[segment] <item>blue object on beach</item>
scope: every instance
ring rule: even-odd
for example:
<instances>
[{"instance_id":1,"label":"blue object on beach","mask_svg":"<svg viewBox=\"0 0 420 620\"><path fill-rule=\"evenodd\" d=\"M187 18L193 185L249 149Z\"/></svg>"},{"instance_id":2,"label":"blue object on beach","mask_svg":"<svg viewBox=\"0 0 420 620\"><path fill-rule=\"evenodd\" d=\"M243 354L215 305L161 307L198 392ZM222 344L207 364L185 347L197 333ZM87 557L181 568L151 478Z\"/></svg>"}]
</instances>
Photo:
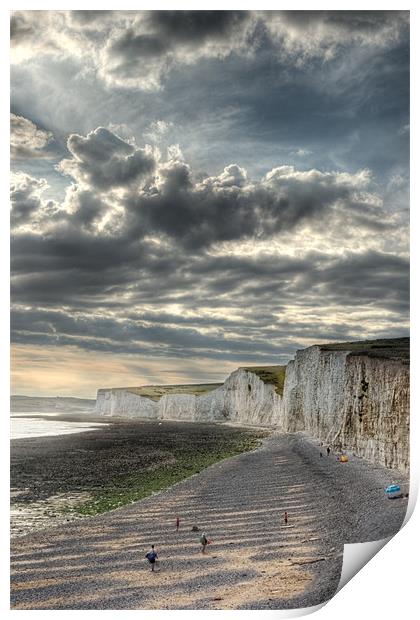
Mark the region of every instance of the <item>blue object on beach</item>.
<instances>
[{"instance_id":1,"label":"blue object on beach","mask_svg":"<svg viewBox=\"0 0 420 620\"><path fill-rule=\"evenodd\" d=\"M402 495L400 486L396 484L395 484L388 486L385 491L386 494L389 499L392 499L397 497L401 497Z\"/></svg>"}]
</instances>

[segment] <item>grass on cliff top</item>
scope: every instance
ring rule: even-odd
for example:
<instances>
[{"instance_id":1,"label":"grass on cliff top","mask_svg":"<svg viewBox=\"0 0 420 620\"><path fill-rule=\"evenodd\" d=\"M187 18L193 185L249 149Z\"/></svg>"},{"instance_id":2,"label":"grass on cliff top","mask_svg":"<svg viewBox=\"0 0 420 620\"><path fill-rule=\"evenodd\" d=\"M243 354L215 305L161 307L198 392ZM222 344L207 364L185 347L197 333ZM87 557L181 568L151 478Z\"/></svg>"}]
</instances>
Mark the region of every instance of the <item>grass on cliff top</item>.
<instances>
[{"instance_id":1,"label":"grass on cliff top","mask_svg":"<svg viewBox=\"0 0 420 620\"><path fill-rule=\"evenodd\" d=\"M410 338L397 338L393 339L381 339L329 344L325 345L319 345L322 351L350 351L350 355L366 355L370 357L377 357L409 362L410 358Z\"/></svg>"},{"instance_id":2,"label":"grass on cliff top","mask_svg":"<svg viewBox=\"0 0 420 620\"><path fill-rule=\"evenodd\" d=\"M122 468L121 472L103 481L101 488L94 488L90 490L92 497L88 502L69 509L79 514L88 516L102 513L132 503L164 489L202 470L216 462L254 449L261 445L261 439L267 436L270 432L262 430L230 428L213 425L195 424L198 428L192 429L190 424L164 424L158 428L158 424L144 426L145 433L138 437L138 444L136 448L137 458L131 460L128 468Z\"/></svg>"},{"instance_id":3,"label":"grass on cliff top","mask_svg":"<svg viewBox=\"0 0 420 620\"><path fill-rule=\"evenodd\" d=\"M277 394L283 396L284 383L285 379L286 366L277 365L279 366L264 366L246 367L242 367L245 371L251 372L259 377L264 383L273 385Z\"/></svg>"},{"instance_id":4,"label":"grass on cliff top","mask_svg":"<svg viewBox=\"0 0 420 620\"><path fill-rule=\"evenodd\" d=\"M223 383L214 383L210 384L170 385L145 386L121 388L115 388L118 389L122 389L135 394L152 400L157 401L165 395L174 394L172 395L186 394L200 396L209 392L221 386Z\"/></svg>"}]
</instances>

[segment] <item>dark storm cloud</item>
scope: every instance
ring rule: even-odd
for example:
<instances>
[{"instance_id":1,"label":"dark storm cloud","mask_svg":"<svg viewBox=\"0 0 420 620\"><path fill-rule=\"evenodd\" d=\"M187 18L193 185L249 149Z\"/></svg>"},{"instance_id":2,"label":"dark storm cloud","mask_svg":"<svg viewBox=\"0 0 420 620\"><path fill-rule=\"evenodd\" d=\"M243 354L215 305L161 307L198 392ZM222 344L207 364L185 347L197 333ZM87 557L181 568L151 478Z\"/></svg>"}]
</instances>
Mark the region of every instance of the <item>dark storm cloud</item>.
<instances>
[{"instance_id":1,"label":"dark storm cloud","mask_svg":"<svg viewBox=\"0 0 420 620\"><path fill-rule=\"evenodd\" d=\"M70 11L68 16L71 21L78 25L83 26L90 26L96 23L100 22L105 19L112 19L115 15L115 11L101 10L73 10L75 11Z\"/></svg>"},{"instance_id":2,"label":"dark storm cloud","mask_svg":"<svg viewBox=\"0 0 420 620\"><path fill-rule=\"evenodd\" d=\"M112 351L113 354L129 354L138 360L141 355L145 361L150 357L166 359L170 356L179 359L204 358L208 360L233 361L236 365L242 362L247 362L251 359L256 363L269 365L275 363L284 363L292 357L298 347L296 344L292 345L284 344L281 352L275 351L266 354L258 350L258 345L254 346L252 342L248 342L248 346L244 347L243 351L235 349L231 351L228 346L221 350L206 348L194 348L178 347L168 348L144 346L140 343L116 343L111 347L109 343L99 340L90 342L88 347L85 339L64 336L59 339L52 337L48 339L43 336L35 334L18 334L13 335L13 344L29 344L47 346L75 347L81 350L107 353ZM208 380L208 373L204 375Z\"/></svg>"},{"instance_id":3,"label":"dark storm cloud","mask_svg":"<svg viewBox=\"0 0 420 620\"><path fill-rule=\"evenodd\" d=\"M90 190L85 190L75 187L70 190L69 202L73 203L76 207L76 210L73 216L72 221L73 226L83 229L83 230L94 231L101 220L106 213L107 208L97 195Z\"/></svg>"},{"instance_id":4,"label":"dark storm cloud","mask_svg":"<svg viewBox=\"0 0 420 620\"><path fill-rule=\"evenodd\" d=\"M126 28L111 34L105 49L105 59L102 63L102 75L106 81L117 84L122 87L138 85L146 90L159 89L162 81L173 63L196 62L197 57L225 55L230 52L237 38L242 39L248 20L248 13L244 11L150 11L137 16Z\"/></svg>"},{"instance_id":5,"label":"dark storm cloud","mask_svg":"<svg viewBox=\"0 0 420 620\"><path fill-rule=\"evenodd\" d=\"M195 56L195 61L172 63L164 81L154 80L156 86L165 88L165 93L140 92L138 80L133 91L113 89L111 77L105 89L101 76L115 70L118 80L118 67L105 66L98 74L85 68L107 40L110 24L121 34L145 19L146 13L128 15L121 11L111 19L98 17L96 21L105 39L83 53L83 66L75 56L65 60L57 54L51 59L38 54L35 65L16 65L14 69L13 102L17 111L33 110L31 116L54 130L83 133L99 125L126 122L138 139L152 120L163 119L173 122L172 140L180 143L189 160L195 162L195 167L212 173L235 160L254 174L261 174L280 161L308 168L315 167L321 170L356 170L367 166L385 182L385 174L392 174L396 161L404 168L408 165L408 136L398 133L408 122L409 88L408 13L389 13L387 29L378 11L378 31L383 28L383 36L376 38L366 35L363 45L338 36L339 47L330 59L316 61L298 53L299 67L280 55L272 45L245 46L246 54L233 53L219 58L220 46L215 46L215 56ZM317 23L327 20L326 14L317 19L316 12L308 20L307 31L299 34L297 41L303 42L318 32L321 41L325 33ZM279 24L287 30L286 17L280 13L272 12L266 15L253 15L247 19ZM139 81L155 71L143 64L138 73ZM84 35L77 30L73 35L82 54ZM45 90L60 105L49 106ZM373 17L362 13L360 19L372 22ZM27 19L31 19L31 12L23 12ZM70 81L72 85L71 93L67 87ZM60 97L65 88L66 98ZM81 98L87 105L80 106Z\"/></svg>"},{"instance_id":6,"label":"dark storm cloud","mask_svg":"<svg viewBox=\"0 0 420 620\"><path fill-rule=\"evenodd\" d=\"M324 260L287 257L249 259L235 256L209 256L207 252L222 242L239 242L249 239L264 241L280 233L286 235L305 226L322 226L333 231L342 226L366 231L391 230L396 225L381 208L379 197L368 192L371 179L367 170L355 174L297 170L290 166L275 167L258 182L249 179L246 170L236 165L229 165L221 174L196 181L188 163L177 159L161 162L157 154L126 142L102 127L86 136L70 135L68 143L72 158L62 161L59 168L73 177L74 183L67 193L65 203L51 215L48 201L41 200L46 184L23 174L20 185L13 186L12 221L17 227L13 240L13 291L16 299L54 305L59 300L82 305L97 295L102 300L117 295L129 284L131 302L151 302L156 294L156 278L160 278L162 299L169 301L172 294L187 302L192 292L203 300L215 295L238 295L240 304L245 296L251 298L294 293L303 273L309 281ZM35 223L38 227L31 231L21 226ZM125 191L119 195L112 193L120 188Z\"/></svg>"},{"instance_id":7,"label":"dark storm cloud","mask_svg":"<svg viewBox=\"0 0 420 620\"><path fill-rule=\"evenodd\" d=\"M237 335L228 337L215 333L207 335L186 327L168 327L161 325L146 325L138 321L125 320L121 321L100 317L75 316L61 312L17 311L13 313L11 324L13 338L18 343L23 335L28 342L50 344L64 343L81 345L90 350L108 350L128 353L146 350L150 353L159 354L188 356L198 350L203 352L220 353L230 356L241 355L248 356L250 347L258 351L258 355L277 355L277 349L274 343ZM31 327L28 334L27 326L30 322Z\"/></svg>"},{"instance_id":8,"label":"dark storm cloud","mask_svg":"<svg viewBox=\"0 0 420 620\"><path fill-rule=\"evenodd\" d=\"M175 239L189 249L207 247L217 242L237 240L248 237L265 238L276 233L290 230L299 224L317 217L322 217L340 202L352 203L355 211L360 207L356 191L365 187L369 180L367 174L349 175L322 172L314 170L302 173L289 166L275 168L258 183L245 183L245 171L238 175L239 166L228 166L220 176L207 178L193 185L190 168L184 163L175 161L162 166L159 171L158 192L149 196L134 197L126 203L132 214L137 214L143 226L152 233L163 234ZM369 206L364 204L364 209L368 217Z\"/></svg>"},{"instance_id":9,"label":"dark storm cloud","mask_svg":"<svg viewBox=\"0 0 420 620\"><path fill-rule=\"evenodd\" d=\"M146 59L149 57L161 56L168 51L169 43L165 40L149 34L137 34L133 29L129 29L118 39L113 43L108 52L110 57L121 62L117 68L123 73L131 71L140 71L139 59Z\"/></svg>"},{"instance_id":10,"label":"dark storm cloud","mask_svg":"<svg viewBox=\"0 0 420 620\"><path fill-rule=\"evenodd\" d=\"M408 26L409 11L391 11L367 10L359 11L355 10L341 11L310 10L300 11L292 11L278 11L285 25L291 25L296 26L305 31L309 28L313 28L320 25L330 26L348 33L352 33L358 37L363 36L366 32L370 35L378 32L381 33L390 29L397 33L401 27Z\"/></svg>"},{"instance_id":11,"label":"dark storm cloud","mask_svg":"<svg viewBox=\"0 0 420 620\"><path fill-rule=\"evenodd\" d=\"M149 11L139 12L121 11L51 12L15 11L12 16L12 40L17 47L28 48L25 54L30 54L29 46L31 42L39 54L49 54L55 51L63 55L77 55L77 49L68 44L77 36L79 46L94 54L92 66L100 68L99 74L108 84L126 88L140 88L147 91L159 89L172 67L182 64L189 65L203 58L225 58L233 53L243 57L268 49L277 61L286 58L297 65L315 58L329 61L343 48L359 45L382 48L393 46L407 30L408 12L362 12L324 11L304 12L272 11L268 12L226 11ZM41 27L44 35L37 40L35 34Z\"/></svg>"},{"instance_id":12,"label":"dark storm cloud","mask_svg":"<svg viewBox=\"0 0 420 620\"><path fill-rule=\"evenodd\" d=\"M194 42L202 45L208 37L219 39L223 39L244 22L248 20L249 15L249 11L210 11L206 10L194 11L158 11L149 12L146 19L150 24L153 29L160 33L161 38L175 42L187 43Z\"/></svg>"},{"instance_id":13,"label":"dark storm cloud","mask_svg":"<svg viewBox=\"0 0 420 620\"><path fill-rule=\"evenodd\" d=\"M407 328L408 272L406 229L408 134L402 130L408 123L408 12L153 12L97 11L36 13L27 11L14 14L12 25L18 65L14 72L13 99L20 153L27 149L12 188L12 285L14 342L78 347L86 350L157 356L198 357L275 363L312 342L404 335ZM50 130L68 151L52 175L43 172L48 160L38 156ZM143 147L143 136L162 149Z\"/></svg>"},{"instance_id":14,"label":"dark storm cloud","mask_svg":"<svg viewBox=\"0 0 420 620\"><path fill-rule=\"evenodd\" d=\"M312 291L316 292L321 301L331 297L338 304L345 304L349 307L367 304L377 304L379 299L381 307L391 312L394 311L404 313L408 311L409 299L409 262L406 258L384 253L367 251L362 254L355 254L332 260L322 271L303 276L299 289L305 289L309 285Z\"/></svg>"},{"instance_id":15,"label":"dark storm cloud","mask_svg":"<svg viewBox=\"0 0 420 620\"><path fill-rule=\"evenodd\" d=\"M11 15L10 24L10 36L13 43L18 44L26 40L33 35L35 30L32 22L26 18L24 12L17 12Z\"/></svg>"},{"instance_id":16,"label":"dark storm cloud","mask_svg":"<svg viewBox=\"0 0 420 620\"><path fill-rule=\"evenodd\" d=\"M189 256L167 247L161 248L152 244L129 243L123 238L109 239L73 233L73 237L66 235L61 238L27 234L17 235L13 242L12 268L14 276L12 290L17 300L51 304L73 302L82 306L96 296L103 301L130 286L130 303L154 300L156 293L156 283L159 282L159 299L162 304L183 292L185 299L199 299L210 302L213 297L228 294L232 303L242 303L245 298L262 298L264 294L279 295L281 299L301 296L304 291L313 291L325 281L321 298L328 293L336 295L347 286L352 298L369 297L369 302L376 299L365 277L366 272L370 283L379 275L378 285L383 287L381 304L386 304L390 294L399 295L407 268L406 262L386 255L375 256L371 254L364 261L353 257L337 263L331 262L323 254L309 255L299 259L274 255L266 255L256 258ZM344 287L339 286L340 281L347 283ZM396 281L388 281L391 274ZM397 287L398 278L402 281Z\"/></svg>"},{"instance_id":17,"label":"dark storm cloud","mask_svg":"<svg viewBox=\"0 0 420 620\"><path fill-rule=\"evenodd\" d=\"M54 235L40 235L35 232L25 232L12 237L12 241L14 249L12 260L12 268L18 275L26 272L47 273L57 273L68 270L80 275L84 273L101 274L104 279L106 270L122 270L133 264L135 268L143 258L142 246L136 243L128 243L124 237L111 237L90 235L81 231L65 227L62 232L56 231ZM154 256L150 256L148 261L152 262ZM101 287L101 281L97 285Z\"/></svg>"},{"instance_id":18,"label":"dark storm cloud","mask_svg":"<svg viewBox=\"0 0 420 620\"><path fill-rule=\"evenodd\" d=\"M220 321L191 316L187 320L183 317L166 313L129 312L123 302L115 315L89 314L83 308L83 280L87 274L77 278L77 283L67 279L60 286L60 278L47 274L39 279L35 276L34 290L30 289L33 276L23 286L29 300L39 301L35 290L41 286L47 293L46 278L51 278L51 301L59 297L64 306L68 300L64 293L66 283L73 293L73 305L79 310L41 310L17 307L12 316L12 336L14 340L48 344L73 344L89 350L104 350L129 353L144 351L146 346L152 355L169 355L192 356L204 351L211 357L220 354L222 359L246 357L247 351L255 352L256 356L272 356L290 340L298 342L300 338L310 338L315 331L318 341L354 337L354 332L348 326L334 322L317 328L313 321L291 322L273 314L273 298L278 294L284 303L293 304L296 299L310 311L333 304L341 308L376 308L379 317L381 311L404 313L407 308L407 283L408 261L385 254L369 252L363 255L352 254L335 260L325 255L308 256L306 261L290 261L288 272L286 258L282 270L274 265L256 261L241 260L241 272L245 276L236 281L231 279L231 272L238 268L238 262L225 257L215 270L216 281L212 283L208 273L208 265L202 262L203 272L188 275L184 278L183 287L189 287L200 282L209 297L216 298L220 293L229 292L226 302L236 315L239 309L250 307L249 312L241 310L239 317ZM159 287L168 291L169 299L156 299L156 279L154 301L164 309L165 302L178 300L179 287L171 288L171 274L159 278ZM95 294L98 308L101 302L100 290L87 286L86 295ZM126 282L120 280L117 284L122 294L135 276L133 272ZM393 328L383 328L382 333L392 334L392 329L404 334L404 326L397 323ZM136 301L141 304L143 284L141 280ZM102 291L112 291L105 278ZM264 316L264 303L272 312ZM192 298L191 309L195 306Z\"/></svg>"},{"instance_id":19,"label":"dark storm cloud","mask_svg":"<svg viewBox=\"0 0 420 620\"><path fill-rule=\"evenodd\" d=\"M291 166L281 166L273 169L258 182L249 181L245 170L234 164L226 167L222 173L196 182L190 166L177 158L160 163L158 154L150 149L137 147L123 140L105 128L99 128L84 137L76 134L69 136L68 148L73 158L63 160L57 168L74 179L75 184L67 196L68 226L91 225L112 212L112 207L118 206L121 211L116 220L127 240L134 241L148 234L164 235L190 249L210 247L213 243L251 238L265 238L280 232L284 232L312 219L324 217L342 205L359 220L359 224L376 226L379 218L363 192L371 181L368 171L361 171L356 174L322 172L317 170L299 171ZM102 204L94 192L104 193L120 188L124 191L124 197L105 197ZM108 232L114 237L118 236L110 223Z\"/></svg>"},{"instance_id":20,"label":"dark storm cloud","mask_svg":"<svg viewBox=\"0 0 420 620\"><path fill-rule=\"evenodd\" d=\"M284 302L293 303L299 300L308 308L329 305L345 307L361 307L370 305L391 312L405 313L408 307L409 297L409 284L407 276L409 269L409 263L407 259L381 252L367 251L363 253L349 253L339 258L319 253L306 255L305 260L286 262L278 259L268 266L262 259L255 270L255 265L243 266L243 277L234 278L235 260L232 261L231 269L221 273L229 274L225 282L222 277L214 283L210 281L208 285L216 293L224 290L228 291L233 305L243 303L245 299L259 306L265 302L270 304L276 296Z\"/></svg>"},{"instance_id":21,"label":"dark storm cloud","mask_svg":"<svg viewBox=\"0 0 420 620\"><path fill-rule=\"evenodd\" d=\"M147 351L154 355L171 355L184 356L193 355L200 351L204 351L212 357L220 354L222 359L233 358L237 355L245 357L252 351L258 356L270 356L273 360L278 353L279 346L307 332L310 336L313 325L304 323L298 328L280 320L273 328L270 337L267 341L267 329L243 330L244 325L241 320L231 325L230 335L224 335L222 330L214 330L202 333L197 329L178 323L167 325L153 323L149 324L138 318L118 320L112 317L94 316L76 313L69 314L64 311L43 311L17 308L13 313L11 324L13 339L20 343L27 336L28 342L48 345L62 343L84 346L87 350L107 350L127 353ZM333 334L342 334L344 338L348 333L342 325L331 326L318 334L320 338L330 339Z\"/></svg>"},{"instance_id":22,"label":"dark storm cloud","mask_svg":"<svg viewBox=\"0 0 420 620\"><path fill-rule=\"evenodd\" d=\"M303 336L312 337L314 326L313 322L301 320L297 326L289 321L280 319L282 308L276 308L274 304L267 306L271 311L276 310L277 316L265 310L263 305L259 304L256 313L256 308L242 308L240 317L235 318L231 317L223 319L210 316L204 317L197 314L186 316L171 314L167 312L144 312L135 313L125 312L126 320L145 321L152 324L164 324L173 328L180 326L188 326L199 330L203 328L218 328L242 335L246 332L247 336L262 339L269 337L281 344L292 337ZM318 332L317 338L331 339L348 338L351 332L348 327L331 321L323 330ZM231 304L234 310L235 304Z\"/></svg>"},{"instance_id":23,"label":"dark storm cloud","mask_svg":"<svg viewBox=\"0 0 420 620\"><path fill-rule=\"evenodd\" d=\"M45 179L36 179L24 173L12 174L10 190L11 214L11 227L20 226L27 224L35 224L40 217L54 217L57 209L56 203L51 200L43 200L42 195L45 191L48 185Z\"/></svg>"},{"instance_id":24,"label":"dark storm cloud","mask_svg":"<svg viewBox=\"0 0 420 620\"><path fill-rule=\"evenodd\" d=\"M154 34L146 34L136 33L135 29L131 28L114 41L109 50L110 56L129 57L132 63L138 62L139 58L153 56L159 56L169 51L178 44L201 47L209 40L222 42L237 28L248 19L248 11L161 11L157 10L146 13L140 23L143 28L145 23Z\"/></svg>"},{"instance_id":25,"label":"dark storm cloud","mask_svg":"<svg viewBox=\"0 0 420 620\"><path fill-rule=\"evenodd\" d=\"M107 49L110 57L116 56L121 59L125 59L132 66L140 60L145 60L152 56L160 56L166 52L176 53L178 47L196 50L199 55L201 50L209 41L212 43L219 42L222 46L229 42L229 37L237 32L247 21L250 14L246 11L150 11L142 14L138 19L133 22L133 26L115 38ZM141 66L137 65L138 71Z\"/></svg>"}]
</instances>

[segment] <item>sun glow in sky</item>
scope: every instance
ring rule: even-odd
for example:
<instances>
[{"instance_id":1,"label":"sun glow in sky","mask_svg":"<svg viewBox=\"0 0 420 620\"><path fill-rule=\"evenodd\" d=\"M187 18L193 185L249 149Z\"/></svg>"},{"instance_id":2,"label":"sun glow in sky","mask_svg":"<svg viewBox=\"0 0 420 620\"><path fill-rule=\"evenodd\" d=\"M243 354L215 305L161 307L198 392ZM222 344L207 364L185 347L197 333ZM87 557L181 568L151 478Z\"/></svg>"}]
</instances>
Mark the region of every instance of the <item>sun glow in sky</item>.
<instances>
[{"instance_id":1,"label":"sun glow in sky","mask_svg":"<svg viewBox=\"0 0 420 620\"><path fill-rule=\"evenodd\" d=\"M313 343L408 335L409 28L407 11L276 11L14 11L11 17L12 63L11 84L12 392L31 395L68 395L94 397L97 387L219 381L239 365L285 363L297 350Z\"/></svg>"}]
</instances>

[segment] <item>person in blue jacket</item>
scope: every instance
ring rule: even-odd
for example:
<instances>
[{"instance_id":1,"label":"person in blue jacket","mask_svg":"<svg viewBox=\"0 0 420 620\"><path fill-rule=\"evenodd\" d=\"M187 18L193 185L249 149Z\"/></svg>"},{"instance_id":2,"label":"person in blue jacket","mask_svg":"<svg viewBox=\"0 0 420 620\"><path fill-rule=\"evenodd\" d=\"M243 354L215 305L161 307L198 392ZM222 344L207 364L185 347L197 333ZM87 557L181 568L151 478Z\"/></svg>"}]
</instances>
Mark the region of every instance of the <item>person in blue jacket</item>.
<instances>
[{"instance_id":1,"label":"person in blue jacket","mask_svg":"<svg viewBox=\"0 0 420 620\"><path fill-rule=\"evenodd\" d=\"M151 551L147 552L145 556L151 565L151 571L154 572L155 564L156 561L158 557L158 555L154 548L154 545L151 545Z\"/></svg>"}]
</instances>

